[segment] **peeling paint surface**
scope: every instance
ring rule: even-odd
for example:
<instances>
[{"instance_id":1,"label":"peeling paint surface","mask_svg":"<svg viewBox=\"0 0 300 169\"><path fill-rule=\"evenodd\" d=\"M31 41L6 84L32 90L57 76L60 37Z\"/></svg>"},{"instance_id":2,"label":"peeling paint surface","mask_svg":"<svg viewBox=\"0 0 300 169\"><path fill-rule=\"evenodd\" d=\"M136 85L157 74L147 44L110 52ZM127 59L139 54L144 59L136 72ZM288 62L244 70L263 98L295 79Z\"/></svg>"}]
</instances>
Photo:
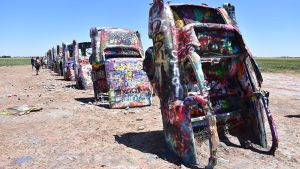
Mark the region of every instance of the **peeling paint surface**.
<instances>
[{"instance_id":1,"label":"peeling paint surface","mask_svg":"<svg viewBox=\"0 0 300 169\"><path fill-rule=\"evenodd\" d=\"M184 163L191 165L198 165L195 149L195 142L209 139L210 155L208 167L213 167L216 163L216 156L219 139L219 135L226 138L226 133L237 137L242 145L249 141L267 149L267 141L263 115L268 117L273 139L270 152L274 153L278 145L278 138L274 122L268 108L268 94L258 90L262 82L262 77L253 58L240 33L235 18L234 7L228 4L221 8L212 8L205 5L194 5L188 4L174 5L160 1L155 1L150 10L149 21L149 36L153 41L153 54L155 65L155 85L157 93L160 98L165 137L169 150L181 158Z\"/></svg>"},{"instance_id":2,"label":"peeling paint surface","mask_svg":"<svg viewBox=\"0 0 300 169\"><path fill-rule=\"evenodd\" d=\"M151 105L152 101L152 88L146 73L143 69L142 60L143 62L143 52L141 43L139 33L125 29L113 28L93 29L92 27L91 31L92 47L93 51L90 59L92 64L92 78L94 85L94 91L96 99L99 99L104 93L108 93L109 104L111 108L116 108L137 107Z\"/></svg>"},{"instance_id":3,"label":"peeling paint surface","mask_svg":"<svg viewBox=\"0 0 300 169\"><path fill-rule=\"evenodd\" d=\"M91 54L91 42L82 42L77 44L75 44L75 59L76 65L75 72L76 82L76 86L80 89L86 90L87 89L91 89L93 86L93 84L91 76L92 66L89 62L89 57Z\"/></svg>"}]
</instances>

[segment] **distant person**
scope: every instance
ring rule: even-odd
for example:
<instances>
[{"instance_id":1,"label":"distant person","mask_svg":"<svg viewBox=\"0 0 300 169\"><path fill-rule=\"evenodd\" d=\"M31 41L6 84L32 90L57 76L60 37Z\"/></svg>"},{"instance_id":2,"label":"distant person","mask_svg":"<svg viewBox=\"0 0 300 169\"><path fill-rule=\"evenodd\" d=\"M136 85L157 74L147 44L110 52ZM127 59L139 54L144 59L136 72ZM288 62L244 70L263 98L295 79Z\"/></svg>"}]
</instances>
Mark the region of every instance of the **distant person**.
<instances>
[{"instance_id":1,"label":"distant person","mask_svg":"<svg viewBox=\"0 0 300 169\"><path fill-rule=\"evenodd\" d=\"M31 59L32 70L33 70L35 66L34 63L35 65L35 60L32 56Z\"/></svg>"},{"instance_id":2,"label":"distant person","mask_svg":"<svg viewBox=\"0 0 300 169\"><path fill-rule=\"evenodd\" d=\"M48 60L46 58L42 61L45 63L43 63L46 69L48 66Z\"/></svg>"},{"instance_id":3,"label":"distant person","mask_svg":"<svg viewBox=\"0 0 300 169\"><path fill-rule=\"evenodd\" d=\"M41 65L41 61L39 57L36 57L35 64L34 63L36 70L36 75L38 75Z\"/></svg>"},{"instance_id":4,"label":"distant person","mask_svg":"<svg viewBox=\"0 0 300 169\"><path fill-rule=\"evenodd\" d=\"M44 58L39 59L41 60L41 68L43 68L44 64Z\"/></svg>"}]
</instances>

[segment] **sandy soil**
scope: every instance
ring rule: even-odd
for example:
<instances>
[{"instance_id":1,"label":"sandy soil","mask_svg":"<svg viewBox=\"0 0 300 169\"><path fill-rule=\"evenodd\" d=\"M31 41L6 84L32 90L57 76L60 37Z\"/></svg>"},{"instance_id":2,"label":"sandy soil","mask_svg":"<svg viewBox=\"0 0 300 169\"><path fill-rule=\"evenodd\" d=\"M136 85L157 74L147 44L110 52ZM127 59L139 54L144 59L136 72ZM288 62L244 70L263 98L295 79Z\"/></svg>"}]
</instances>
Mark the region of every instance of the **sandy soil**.
<instances>
[{"instance_id":1,"label":"sandy soil","mask_svg":"<svg viewBox=\"0 0 300 169\"><path fill-rule=\"evenodd\" d=\"M39 76L35 76L30 66L17 66L13 67L0 67L1 76L0 85L0 112L9 107L24 104L43 107L43 111L35 112L22 116L6 115L0 115L0 169L13 168L117 168L155 168L184 168L176 159L167 157L162 130L162 123L158 99L155 97L153 106L126 110L120 109L108 109L103 105L92 105L93 90L83 91L72 88L73 82L63 81L61 77L49 72L49 70L43 69ZM239 147L227 146L222 143L219 149L219 158L217 168L300 168L300 75L292 74L263 74L265 81L263 87L271 92L270 107L277 125L280 141L279 148L275 156L268 155ZM200 161L206 162L207 158Z\"/></svg>"}]
</instances>

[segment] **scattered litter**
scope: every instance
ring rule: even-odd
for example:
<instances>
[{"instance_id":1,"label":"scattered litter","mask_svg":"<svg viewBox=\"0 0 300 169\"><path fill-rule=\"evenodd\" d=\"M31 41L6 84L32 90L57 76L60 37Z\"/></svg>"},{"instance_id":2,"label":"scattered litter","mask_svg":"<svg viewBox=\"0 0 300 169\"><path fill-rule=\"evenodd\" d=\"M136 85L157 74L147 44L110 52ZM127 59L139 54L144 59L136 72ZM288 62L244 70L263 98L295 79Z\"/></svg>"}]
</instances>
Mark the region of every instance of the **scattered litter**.
<instances>
[{"instance_id":1,"label":"scattered litter","mask_svg":"<svg viewBox=\"0 0 300 169\"><path fill-rule=\"evenodd\" d=\"M25 105L10 107L11 108L7 108L7 112L5 112L6 114L4 115L17 115L21 116L22 115L29 114L31 112L41 111L42 109L42 107L39 107L29 106L25 104Z\"/></svg>"},{"instance_id":2,"label":"scattered litter","mask_svg":"<svg viewBox=\"0 0 300 169\"><path fill-rule=\"evenodd\" d=\"M14 164L20 165L26 162L30 162L34 159L30 156L23 156L19 158L17 158L14 160Z\"/></svg>"},{"instance_id":3,"label":"scattered litter","mask_svg":"<svg viewBox=\"0 0 300 169\"><path fill-rule=\"evenodd\" d=\"M143 130L146 128L143 126L139 126L138 129L138 131Z\"/></svg>"},{"instance_id":4,"label":"scattered litter","mask_svg":"<svg viewBox=\"0 0 300 169\"><path fill-rule=\"evenodd\" d=\"M181 163L180 169L189 169L187 167L182 164Z\"/></svg>"},{"instance_id":5,"label":"scattered litter","mask_svg":"<svg viewBox=\"0 0 300 169\"><path fill-rule=\"evenodd\" d=\"M131 114L135 114L135 112L134 111L130 111L127 113Z\"/></svg>"},{"instance_id":6,"label":"scattered litter","mask_svg":"<svg viewBox=\"0 0 300 169\"><path fill-rule=\"evenodd\" d=\"M92 105L92 102L88 102L89 105Z\"/></svg>"},{"instance_id":7,"label":"scattered litter","mask_svg":"<svg viewBox=\"0 0 300 169\"><path fill-rule=\"evenodd\" d=\"M36 138L30 140L30 142L31 144L36 145L40 142L39 139L34 139Z\"/></svg>"},{"instance_id":8,"label":"scattered litter","mask_svg":"<svg viewBox=\"0 0 300 169\"><path fill-rule=\"evenodd\" d=\"M125 109L125 110L129 110L129 109L128 105Z\"/></svg>"}]
</instances>

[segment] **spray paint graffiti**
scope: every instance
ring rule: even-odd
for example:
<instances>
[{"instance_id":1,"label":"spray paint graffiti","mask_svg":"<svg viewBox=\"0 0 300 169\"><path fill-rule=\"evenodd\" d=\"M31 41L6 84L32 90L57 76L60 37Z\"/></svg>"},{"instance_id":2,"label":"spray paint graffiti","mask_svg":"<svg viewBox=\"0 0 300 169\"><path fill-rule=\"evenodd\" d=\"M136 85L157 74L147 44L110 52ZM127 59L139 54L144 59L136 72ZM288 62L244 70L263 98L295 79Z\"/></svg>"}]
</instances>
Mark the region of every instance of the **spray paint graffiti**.
<instances>
[{"instance_id":1,"label":"spray paint graffiti","mask_svg":"<svg viewBox=\"0 0 300 169\"><path fill-rule=\"evenodd\" d=\"M63 62L62 66L64 79L68 81L74 81L76 80L75 71L76 64L75 60L74 51L74 45L72 44L67 45L63 44L62 46L63 50L62 54Z\"/></svg>"},{"instance_id":2,"label":"spray paint graffiti","mask_svg":"<svg viewBox=\"0 0 300 169\"><path fill-rule=\"evenodd\" d=\"M74 51L75 55L75 61L76 65L75 70L76 84L77 88L85 90L87 89L91 89L93 86L93 84L91 76L92 66L89 62L89 58L91 54L91 42L86 42L76 43L76 41L73 41L73 42L75 49Z\"/></svg>"},{"instance_id":3,"label":"spray paint graffiti","mask_svg":"<svg viewBox=\"0 0 300 169\"><path fill-rule=\"evenodd\" d=\"M92 54L90 58L92 65L92 78L94 85L94 91L96 100L101 99L101 94L108 93L110 108L120 108L144 106L151 105L152 101L152 88L146 73L143 70L142 64L143 52L139 33L125 29L113 28L105 28L101 29L91 28Z\"/></svg>"},{"instance_id":4,"label":"spray paint graffiti","mask_svg":"<svg viewBox=\"0 0 300 169\"><path fill-rule=\"evenodd\" d=\"M247 141L266 148L267 143L262 113L266 113L270 124L273 138L271 152L273 154L279 144L274 122L267 105L268 95L259 89L262 82L262 77L250 52L245 44L237 26L234 9L231 4L225 4L223 8L212 8L205 5L191 5L187 4L179 5L164 4L162 0L154 0L149 15L149 36L153 41L153 58L155 67L154 78L156 90L161 102L161 111L163 119L165 137L169 150L181 158L184 163L191 165L198 165L195 149L195 140L202 141L209 138L210 146L210 155L208 167L213 167L216 163L216 156L219 137L217 130L221 133L227 132L237 137L242 145Z\"/></svg>"}]
</instances>

